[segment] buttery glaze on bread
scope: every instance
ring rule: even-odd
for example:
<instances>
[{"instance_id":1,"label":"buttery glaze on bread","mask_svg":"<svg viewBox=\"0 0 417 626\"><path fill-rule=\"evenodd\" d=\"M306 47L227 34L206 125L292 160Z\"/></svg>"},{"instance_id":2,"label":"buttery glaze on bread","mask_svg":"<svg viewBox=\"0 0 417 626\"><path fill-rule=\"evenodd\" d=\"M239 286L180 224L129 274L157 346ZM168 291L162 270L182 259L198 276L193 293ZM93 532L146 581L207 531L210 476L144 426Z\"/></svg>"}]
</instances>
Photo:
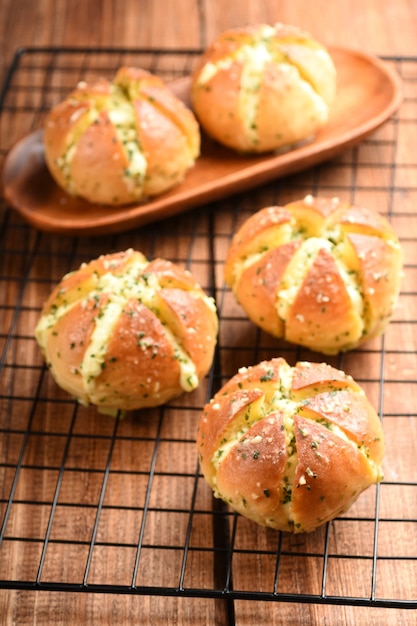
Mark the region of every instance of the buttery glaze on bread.
<instances>
[{"instance_id":1,"label":"buttery glaze on bread","mask_svg":"<svg viewBox=\"0 0 417 626\"><path fill-rule=\"evenodd\" d=\"M103 79L92 85L81 82L67 98L51 110L46 120L44 136L44 149L47 166L55 181L69 193L83 198L90 202L116 206L144 200L151 196L158 195L181 182L189 169L193 166L200 150L200 133L198 124L193 114L168 88L160 78L142 69L121 67L112 82Z\"/></svg>"},{"instance_id":2,"label":"buttery glaze on bread","mask_svg":"<svg viewBox=\"0 0 417 626\"><path fill-rule=\"evenodd\" d=\"M383 433L380 421L362 389L350 376L324 363L299 362L292 368L283 358L275 358L248 368L243 368L220 389L202 411L197 438L197 443L202 473L216 495L231 505L236 511L262 525L289 532L309 532L346 511L364 490L382 479L382 463L384 450Z\"/></svg>"},{"instance_id":3,"label":"buttery glaze on bread","mask_svg":"<svg viewBox=\"0 0 417 626\"><path fill-rule=\"evenodd\" d=\"M216 343L218 322L214 301L206 295L189 272L164 259L147 260L139 251L128 251L101 256L65 276L55 288L46 302L34 333L54 378L59 385L83 404L96 404L103 413L136 409L160 405L181 394L195 389L210 368Z\"/></svg>"},{"instance_id":4,"label":"buttery glaze on bread","mask_svg":"<svg viewBox=\"0 0 417 626\"><path fill-rule=\"evenodd\" d=\"M191 99L194 111L200 123L207 133L219 142L238 151L256 153L288 148L301 141L312 139L320 128L327 123L336 92L336 70L328 50L308 34L295 27L281 24L270 25L260 24L227 31L220 35L205 52L192 75Z\"/></svg>"},{"instance_id":5,"label":"buttery glaze on bread","mask_svg":"<svg viewBox=\"0 0 417 626\"><path fill-rule=\"evenodd\" d=\"M363 207L351 205L336 198L330 199L307 196L303 199L286 205L265 208L252 215L235 234L225 264L225 281L232 289L238 301L254 323L272 335L326 354L333 354L355 348L363 342L383 333L392 315L399 293L403 259L400 243L390 224L384 217Z\"/></svg>"}]
</instances>

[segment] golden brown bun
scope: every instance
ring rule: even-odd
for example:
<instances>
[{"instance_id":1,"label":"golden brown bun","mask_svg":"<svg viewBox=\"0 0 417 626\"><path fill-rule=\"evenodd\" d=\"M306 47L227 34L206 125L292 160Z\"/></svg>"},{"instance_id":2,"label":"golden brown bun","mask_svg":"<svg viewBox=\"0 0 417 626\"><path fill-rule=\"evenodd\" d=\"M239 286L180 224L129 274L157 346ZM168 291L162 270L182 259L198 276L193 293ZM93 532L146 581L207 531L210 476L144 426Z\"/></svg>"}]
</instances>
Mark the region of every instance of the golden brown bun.
<instances>
[{"instance_id":1,"label":"golden brown bun","mask_svg":"<svg viewBox=\"0 0 417 626\"><path fill-rule=\"evenodd\" d=\"M55 288L44 306L35 334L51 372L57 383L82 403L98 405L103 413L160 405L181 394L196 388L211 366L217 335L218 322L214 301L206 295L188 271L164 259L149 261L139 252L129 250L99 257L65 276Z\"/></svg>"},{"instance_id":2,"label":"golden brown bun","mask_svg":"<svg viewBox=\"0 0 417 626\"><path fill-rule=\"evenodd\" d=\"M203 475L218 497L229 503L238 512L262 525L285 531L309 532L347 510L366 488L382 479L383 435L380 420L359 385L343 372L323 363L298 362L293 368L281 357L241 370L222 387L205 407L201 417L197 438L197 443Z\"/></svg>"},{"instance_id":3,"label":"golden brown bun","mask_svg":"<svg viewBox=\"0 0 417 626\"><path fill-rule=\"evenodd\" d=\"M198 120L207 133L219 142L235 150L245 152L264 152L292 146L298 142L313 138L317 131L327 122L336 91L336 68L326 48L306 33L294 27L278 24L272 26L261 24L254 26L229 30L220 35L205 52L192 75L191 101Z\"/></svg>"},{"instance_id":4,"label":"golden brown bun","mask_svg":"<svg viewBox=\"0 0 417 626\"><path fill-rule=\"evenodd\" d=\"M168 88L160 78L141 69L121 67L112 82L103 79L91 85L82 82L66 99L51 110L46 120L44 138L45 159L50 172L58 184L69 193L83 198L92 203L111 205L122 205L143 200L162 193L182 181L186 173L194 164L200 150L200 134L198 124L193 114Z\"/></svg>"},{"instance_id":5,"label":"golden brown bun","mask_svg":"<svg viewBox=\"0 0 417 626\"><path fill-rule=\"evenodd\" d=\"M303 200L295 201L283 207L275 206L265 208L252 215L235 234L225 264L225 280L232 289L238 301L253 322L272 335L326 354L333 354L355 348L361 343L381 334L387 326L398 298L403 260L402 249L395 233L387 220L375 212L339 200L306 196Z\"/></svg>"}]
</instances>

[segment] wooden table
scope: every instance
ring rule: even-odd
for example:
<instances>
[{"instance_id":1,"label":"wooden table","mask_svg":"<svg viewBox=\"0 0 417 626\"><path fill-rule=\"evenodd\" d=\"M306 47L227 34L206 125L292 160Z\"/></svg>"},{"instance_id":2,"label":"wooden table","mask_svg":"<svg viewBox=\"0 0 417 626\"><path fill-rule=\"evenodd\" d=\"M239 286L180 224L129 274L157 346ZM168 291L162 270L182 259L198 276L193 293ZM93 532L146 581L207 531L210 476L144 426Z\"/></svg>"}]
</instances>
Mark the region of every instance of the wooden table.
<instances>
[{"instance_id":1,"label":"wooden table","mask_svg":"<svg viewBox=\"0 0 417 626\"><path fill-rule=\"evenodd\" d=\"M415 330L416 256L416 166L415 131L417 92L417 71L414 63L403 63L407 87L400 123L388 123L358 149L349 149L331 163L202 210L201 215L191 211L178 220L97 241L36 233L4 205L0 211L3 228L1 239L5 327L2 331L2 402L0 428L0 519L8 515L6 538L0 546L0 579L8 578L9 571L35 581L45 533L50 541L39 581L57 581L55 590L0 586L0 624L82 624L284 624L365 624L375 626L417 623L416 611L401 609L400 600L417 601L417 530L415 457L417 434L415 408L417 334ZM198 593L157 595L125 593L138 536L155 550L142 550L136 583L170 587L174 570L181 567L183 534L191 530L187 564L193 562L197 581L183 580L184 586L208 589L218 581L208 566L206 554L213 556L210 532L212 502L208 490L196 479L193 441L197 407L204 403L205 386L194 400L175 404L163 414L152 412L152 423L139 416L118 424L98 418L92 409L79 409L57 390L44 371L32 334L41 304L55 281L80 261L115 247L141 246L150 255L157 253L190 265L204 286L213 288L211 239L220 260L230 237L236 205L244 216L257 207L312 190L346 195L380 208L394 219L406 251L406 279L396 316L385 339L338 361L363 383L382 412L389 439L385 487L379 500L374 489L363 497L349 518L298 543L230 517L230 528L234 530L234 588L249 591L233 600ZM179 0L172 2L136 0L94 2L3 0L0 6L0 81L4 79L18 47L56 47L59 53L46 51L42 64L37 56L31 71L44 78L46 64L77 59L76 55L63 58L63 48L132 48L199 51L227 27L249 23L282 21L300 26L325 43L392 57L412 57L417 51L417 0L309 0L250 0L246 2ZM270 346L254 335L253 328L226 301L220 338L224 374L240 363L267 354ZM36 90L13 102L21 112L0 125L1 160L12 143L43 119ZM375 501L379 509L379 555L376 591L398 600L393 609L366 602L374 591L368 585L373 556ZM282 557L280 566L286 573L279 589L286 601L257 599L275 565L279 540ZM105 585L96 594L82 581L92 529L97 528L87 583ZM218 539L216 561L227 561L230 537ZM326 593L333 601L320 601L324 552L327 556ZM179 509L181 496L195 508L191 527L188 508ZM153 489L142 483L154 461ZM215 295L224 299L218 263ZM106 593L105 584L120 585L120 593ZM59 588L69 581L80 588L69 592ZM290 596L294 591L309 596L302 602ZM6 509L11 489L15 489L13 507ZM345 602L342 597L363 597L363 602ZM98 504L104 526L95 525ZM144 528L139 525L146 508L149 520ZM234 342L240 346L238 354L228 349ZM398 177L393 187L391 177L395 165ZM13 482L15 467L19 467L19 480ZM53 525L47 524L54 504ZM115 61L106 56L106 68Z\"/></svg>"}]
</instances>

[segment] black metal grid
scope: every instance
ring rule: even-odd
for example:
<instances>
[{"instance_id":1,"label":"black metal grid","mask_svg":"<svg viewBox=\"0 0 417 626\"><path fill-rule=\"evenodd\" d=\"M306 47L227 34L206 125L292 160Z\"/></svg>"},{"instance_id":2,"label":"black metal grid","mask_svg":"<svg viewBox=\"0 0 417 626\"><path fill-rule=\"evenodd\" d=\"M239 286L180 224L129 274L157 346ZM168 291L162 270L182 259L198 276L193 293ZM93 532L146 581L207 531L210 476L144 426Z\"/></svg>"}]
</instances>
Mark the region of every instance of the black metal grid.
<instances>
[{"instance_id":1,"label":"black metal grid","mask_svg":"<svg viewBox=\"0 0 417 626\"><path fill-rule=\"evenodd\" d=\"M404 100L400 111L370 138L330 162L249 192L134 231L111 236L80 238L37 233L3 202L0 214L1 225L0 446L0 588L195 597L370 606L417 608L417 487L415 465L417 451L416 392L417 333L415 320L417 276L417 160L404 159L403 148L411 143L417 127L417 58L388 58L404 80ZM308 193L336 196L373 207L390 218L402 241L406 257L405 276L399 306L385 336L349 354L326 360L350 372L365 388L381 416L388 441L385 482L368 490L348 513L310 535L296 537L257 527L213 499L199 472L195 444L195 430L202 407L215 390L240 367L280 353L292 364L298 359L323 360L321 356L269 338L249 323L222 282L222 263L233 232L251 212L269 204L286 202ZM32 334L45 296L65 272L100 254L135 246L149 257L162 256L189 268L206 291L216 297L220 320L219 343L213 370L197 391L163 407L131 414L122 420L100 417L95 410L78 406L53 383L43 363ZM81 79L112 74L122 63L143 66L167 79L190 72L198 51L28 49L17 52L0 97L0 159L22 135L42 125L45 113ZM403 595L400 580L407 580L411 595ZM397 548L404 536L409 537L407 550Z\"/></svg>"}]
</instances>

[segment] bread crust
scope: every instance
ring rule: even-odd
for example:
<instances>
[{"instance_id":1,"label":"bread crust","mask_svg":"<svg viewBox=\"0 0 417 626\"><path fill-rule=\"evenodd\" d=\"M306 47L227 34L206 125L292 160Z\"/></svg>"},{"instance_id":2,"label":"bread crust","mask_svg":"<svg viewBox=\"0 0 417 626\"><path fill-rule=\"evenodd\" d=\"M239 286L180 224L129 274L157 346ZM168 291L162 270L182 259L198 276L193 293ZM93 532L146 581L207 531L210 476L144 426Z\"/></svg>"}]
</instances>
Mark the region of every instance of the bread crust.
<instances>
[{"instance_id":1,"label":"bread crust","mask_svg":"<svg viewBox=\"0 0 417 626\"><path fill-rule=\"evenodd\" d=\"M336 92L336 69L326 48L300 29L278 23L273 26L262 24L228 30L220 35L204 53L192 75L191 100L196 116L207 134L219 142L237 151L259 153L290 147L299 142L312 139L320 128L327 123L331 106L334 101Z\"/></svg>"},{"instance_id":2,"label":"bread crust","mask_svg":"<svg viewBox=\"0 0 417 626\"><path fill-rule=\"evenodd\" d=\"M218 323L214 301L206 295L189 272L164 259L147 260L140 252L128 250L124 252L105 255L83 265L63 278L46 301L35 331L35 335L52 374L58 384L82 403L97 405L102 412L124 411L160 405L187 391L193 391L211 367L217 337Z\"/></svg>"},{"instance_id":3,"label":"bread crust","mask_svg":"<svg viewBox=\"0 0 417 626\"><path fill-rule=\"evenodd\" d=\"M261 525L289 532L309 532L346 511L364 490L382 479L384 444L381 422L362 389L351 377L325 363L298 362L293 368L282 358L275 358L240 370L217 392L205 407L201 416L197 436L197 443L202 473L216 496L227 502L238 512Z\"/></svg>"},{"instance_id":4,"label":"bread crust","mask_svg":"<svg viewBox=\"0 0 417 626\"><path fill-rule=\"evenodd\" d=\"M60 103L49 112L45 123L44 142L45 159L49 170L56 182L70 194L82 197L92 203L117 206L145 200L149 197L158 195L180 183L199 155L200 149L200 135L199 126L192 112L173 94L159 77L139 68L121 67L112 81L102 79L91 85L82 82Z\"/></svg>"},{"instance_id":5,"label":"bread crust","mask_svg":"<svg viewBox=\"0 0 417 626\"><path fill-rule=\"evenodd\" d=\"M275 206L262 209L246 220L234 235L226 258L224 272L225 280L250 319L261 328L272 335L325 354L334 354L355 348L364 342L382 334L391 318L398 299L401 283L403 260L402 248L394 230L384 217L364 207L353 206L336 198L329 199L307 196L284 207Z\"/></svg>"}]
</instances>

